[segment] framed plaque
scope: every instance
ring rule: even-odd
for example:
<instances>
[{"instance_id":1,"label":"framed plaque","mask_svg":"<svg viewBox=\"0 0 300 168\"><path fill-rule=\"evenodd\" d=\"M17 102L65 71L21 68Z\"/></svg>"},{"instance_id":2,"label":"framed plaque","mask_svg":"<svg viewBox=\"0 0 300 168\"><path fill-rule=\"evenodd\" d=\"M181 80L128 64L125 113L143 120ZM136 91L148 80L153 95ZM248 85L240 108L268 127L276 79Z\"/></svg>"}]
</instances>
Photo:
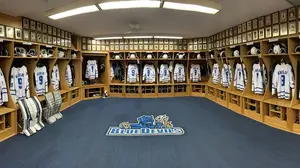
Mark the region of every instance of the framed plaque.
<instances>
[{"instance_id":1,"label":"framed plaque","mask_svg":"<svg viewBox=\"0 0 300 168\"><path fill-rule=\"evenodd\" d=\"M243 43L247 42L247 33L243 33L242 37L242 41Z\"/></svg>"},{"instance_id":2,"label":"framed plaque","mask_svg":"<svg viewBox=\"0 0 300 168\"><path fill-rule=\"evenodd\" d=\"M92 44L96 44L96 40L93 39L92 42Z\"/></svg>"},{"instance_id":3,"label":"framed plaque","mask_svg":"<svg viewBox=\"0 0 300 168\"><path fill-rule=\"evenodd\" d=\"M38 22L37 23L36 28L37 32L42 32L42 23Z\"/></svg>"},{"instance_id":4,"label":"framed plaque","mask_svg":"<svg viewBox=\"0 0 300 168\"><path fill-rule=\"evenodd\" d=\"M202 44L199 44L198 47L199 51L200 50L204 49L202 48Z\"/></svg>"},{"instance_id":5,"label":"framed plaque","mask_svg":"<svg viewBox=\"0 0 300 168\"><path fill-rule=\"evenodd\" d=\"M36 42L36 32L32 31L30 32L31 36L30 41L35 42ZM51 41L52 43L52 38Z\"/></svg>"},{"instance_id":6,"label":"framed plaque","mask_svg":"<svg viewBox=\"0 0 300 168\"><path fill-rule=\"evenodd\" d=\"M164 40L163 42L163 39L159 39L158 42L159 40L159 44L163 44Z\"/></svg>"},{"instance_id":7,"label":"framed plaque","mask_svg":"<svg viewBox=\"0 0 300 168\"><path fill-rule=\"evenodd\" d=\"M229 30L229 35L230 37L233 36L233 29L231 27Z\"/></svg>"},{"instance_id":8,"label":"framed plaque","mask_svg":"<svg viewBox=\"0 0 300 168\"><path fill-rule=\"evenodd\" d=\"M252 40L252 32L251 31L247 33L247 42L253 41Z\"/></svg>"},{"instance_id":9,"label":"framed plaque","mask_svg":"<svg viewBox=\"0 0 300 168\"><path fill-rule=\"evenodd\" d=\"M42 39L43 43L47 44L48 40L47 41L47 36L48 35L44 34L42 36L43 41Z\"/></svg>"},{"instance_id":10,"label":"framed plaque","mask_svg":"<svg viewBox=\"0 0 300 168\"><path fill-rule=\"evenodd\" d=\"M193 39L193 44L197 44L198 42L198 40L197 39Z\"/></svg>"},{"instance_id":11,"label":"framed plaque","mask_svg":"<svg viewBox=\"0 0 300 168\"><path fill-rule=\"evenodd\" d=\"M259 28L263 28L265 26L264 21L264 17L260 17L258 23L259 21Z\"/></svg>"},{"instance_id":12,"label":"framed plaque","mask_svg":"<svg viewBox=\"0 0 300 168\"><path fill-rule=\"evenodd\" d=\"M247 24L247 31L251 31L252 29L252 25L251 21L248 21Z\"/></svg>"},{"instance_id":13,"label":"framed plaque","mask_svg":"<svg viewBox=\"0 0 300 168\"><path fill-rule=\"evenodd\" d=\"M96 45L92 45L92 50L95 51L96 51L97 47L96 49ZM114 46L110 46L110 49L113 50L114 50Z\"/></svg>"},{"instance_id":14,"label":"framed plaque","mask_svg":"<svg viewBox=\"0 0 300 168\"><path fill-rule=\"evenodd\" d=\"M138 45L134 45L134 50L138 50L139 48L139 46Z\"/></svg>"},{"instance_id":15,"label":"framed plaque","mask_svg":"<svg viewBox=\"0 0 300 168\"><path fill-rule=\"evenodd\" d=\"M24 29L29 29L29 19L26 18L22 18L22 25Z\"/></svg>"},{"instance_id":16,"label":"framed plaque","mask_svg":"<svg viewBox=\"0 0 300 168\"><path fill-rule=\"evenodd\" d=\"M57 33L56 36L58 37L62 36L61 35L60 31L61 33L60 29L57 29Z\"/></svg>"},{"instance_id":17,"label":"framed plaque","mask_svg":"<svg viewBox=\"0 0 300 168\"><path fill-rule=\"evenodd\" d=\"M86 44L84 43L86 43L86 38L82 38L82 43Z\"/></svg>"},{"instance_id":18,"label":"framed plaque","mask_svg":"<svg viewBox=\"0 0 300 168\"><path fill-rule=\"evenodd\" d=\"M264 39L264 29L262 28L263 29L259 29L259 39Z\"/></svg>"},{"instance_id":19,"label":"framed plaque","mask_svg":"<svg viewBox=\"0 0 300 168\"><path fill-rule=\"evenodd\" d=\"M238 35L238 44L242 43L242 35L240 35L242 34Z\"/></svg>"},{"instance_id":20,"label":"framed plaque","mask_svg":"<svg viewBox=\"0 0 300 168\"><path fill-rule=\"evenodd\" d=\"M91 44L92 42L91 38L87 38L87 44ZM109 42L108 44L109 41L107 41L107 45L109 45Z\"/></svg>"},{"instance_id":21,"label":"framed plaque","mask_svg":"<svg viewBox=\"0 0 300 168\"><path fill-rule=\"evenodd\" d=\"M0 25L0 37L5 37L5 26L4 25Z\"/></svg>"},{"instance_id":22,"label":"framed plaque","mask_svg":"<svg viewBox=\"0 0 300 168\"><path fill-rule=\"evenodd\" d=\"M114 40L110 40L109 43L110 45L114 45L114 43L115 45Z\"/></svg>"},{"instance_id":23,"label":"framed plaque","mask_svg":"<svg viewBox=\"0 0 300 168\"><path fill-rule=\"evenodd\" d=\"M287 23L283 23L281 24L280 25L280 36L284 36L288 34L288 32Z\"/></svg>"},{"instance_id":24,"label":"framed plaque","mask_svg":"<svg viewBox=\"0 0 300 168\"><path fill-rule=\"evenodd\" d=\"M203 39L203 43L207 43L207 38L205 36Z\"/></svg>"},{"instance_id":25,"label":"framed plaque","mask_svg":"<svg viewBox=\"0 0 300 168\"><path fill-rule=\"evenodd\" d=\"M158 45L154 45L154 50L159 50L159 49Z\"/></svg>"},{"instance_id":26,"label":"framed plaque","mask_svg":"<svg viewBox=\"0 0 300 168\"><path fill-rule=\"evenodd\" d=\"M293 7L289 9L288 10L288 20L291 21L295 20L296 18L296 9L297 8Z\"/></svg>"},{"instance_id":27,"label":"framed plaque","mask_svg":"<svg viewBox=\"0 0 300 168\"><path fill-rule=\"evenodd\" d=\"M87 50L91 51L92 50L92 46L91 45L87 45ZM109 50L109 46L107 46L108 48ZM61 44L62 46L64 45L62 44ZM62 41L61 40L61 42L62 42Z\"/></svg>"},{"instance_id":28,"label":"framed plaque","mask_svg":"<svg viewBox=\"0 0 300 168\"><path fill-rule=\"evenodd\" d=\"M169 50L172 51L174 50L173 45L169 45Z\"/></svg>"},{"instance_id":29,"label":"framed plaque","mask_svg":"<svg viewBox=\"0 0 300 168\"><path fill-rule=\"evenodd\" d=\"M287 22L287 10L283 10L281 11L280 12L280 22L282 23L283 22Z\"/></svg>"},{"instance_id":30,"label":"framed plaque","mask_svg":"<svg viewBox=\"0 0 300 168\"><path fill-rule=\"evenodd\" d=\"M256 19L252 20L252 25L253 29L257 29L258 27L258 21L259 20Z\"/></svg>"},{"instance_id":31,"label":"framed plaque","mask_svg":"<svg viewBox=\"0 0 300 168\"><path fill-rule=\"evenodd\" d=\"M125 43L124 48L127 52L129 49L129 48L128 44L126 44Z\"/></svg>"},{"instance_id":32,"label":"framed plaque","mask_svg":"<svg viewBox=\"0 0 300 168\"><path fill-rule=\"evenodd\" d=\"M164 39L164 44L168 44L168 39Z\"/></svg>"},{"instance_id":33,"label":"framed plaque","mask_svg":"<svg viewBox=\"0 0 300 168\"><path fill-rule=\"evenodd\" d=\"M143 44L139 45L139 50L143 50L143 45L141 45Z\"/></svg>"},{"instance_id":34,"label":"framed plaque","mask_svg":"<svg viewBox=\"0 0 300 168\"><path fill-rule=\"evenodd\" d=\"M53 36L56 36L56 28L54 27L53 26L52 31Z\"/></svg>"},{"instance_id":35,"label":"framed plaque","mask_svg":"<svg viewBox=\"0 0 300 168\"><path fill-rule=\"evenodd\" d=\"M150 49L148 50L154 50L154 45L152 44L150 44L148 48Z\"/></svg>"},{"instance_id":36,"label":"framed plaque","mask_svg":"<svg viewBox=\"0 0 300 168\"><path fill-rule=\"evenodd\" d=\"M265 26L271 26L272 25L271 16L272 15L268 15L266 16L265 17Z\"/></svg>"},{"instance_id":37,"label":"framed plaque","mask_svg":"<svg viewBox=\"0 0 300 168\"><path fill-rule=\"evenodd\" d=\"M273 25L272 29L273 37L275 37L279 36L279 25L277 24L278 25Z\"/></svg>"},{"instance_id":38,"label":"framed plaque","mask_svg":"<svg viewBox=\"0 0 300 168\"><path fill-rule=\"evenodd\" d=\"M115 45L115 50L118 51L120 50L119 45Z\"/></svg>"},{"instance_id":39,"label":"framed plaque","mask_svg":"<svg viewBox=\"0 0 300 168\"><path fill-rule=\"evenodd\" d=\"M143 44L143 39L139 39L139 44Z\"/></svg>"},{"instance_id":40,"label":"framed plaque","mask_svg":"<svg viewBox=\"0 0 300 168\"><path fill-rule=\"evenodd\" d=\"M41 33L37 33L37 36L36 34L37 37L36 36L37 41L37 42L42 43L42 34ZM55 46L56 44L56 39L55 41Z\"/></svg>"},{"instance_id":41,"label":"framed plaque","mask_svg":"<svg viewBox=\"0 0 300 168\"><path fill-rule=\"evenodd\" d=\"M37 30L36 29L36 22L32 20L30 20L30 29L33 31Z\"/></svg>"},{"instance_id":42,"label":"framed plaque","mask_svg":"<svg viewBox=\"0 0 300 168\"><path fill-rule=\"evenodd\" d=\"M120 46L120 50L123 51L124 51L124 44L121 44ZM101 50L101 49L100 48L100 50Z\"/></svg>"},{"instance_id":43,"label":"framed plaque","mask_svg":"<svg viewBox=\"0 0 300 168\"><path fill-rule=\"evenodd\" d=\"M119 40L117 39L116 38L114 43L116 44L119 44Z\"/></svg>"},{"instance_id":44,"label":"framed plaque","mask_svg":"<svg viewBox=\"0 0 300 168\"><path fill-rule=\"evenodd\" d=\"M58 36L56 40L58 46L62 45L61 44L61 40ZM87 50L87 45L86 44L82 45L85 46L85 50Z\"/></svg>"},{"instance_id":45,"label":"framed plaque","mask_svg":"<svg viewBox=\"0 0 300 168\"><path fill-rule=\"evenodd\" d=\"M129 50L134 50L134 47L131 43L129 46Z\"/></svg>"},{"instance_id":46,"label":"framed plaque","mask_svg":"<svg viewBox=\"0 0 300 168\"><path fill-rule=\"evenodd\" d=\"M194 51L198 50L198 46L196 45L194 45L193 49Z\"/></svg>"},{"instance_id":47,"label":"framed plaque","mask_svg":"<svg viewBox=\"0 0 300 168\"><path fill-rule=\"evenodd\" d=\"M241 34L242 32L242 25L238 25L238 34Z\"/></svg>"},{"instance_id":48,"label":"framed plaque","mask_svg":"<svg viewBox=\"0 0 300 168\"><path fill-rule=\"evenodd\" d=\"M229 37L229 32L228 28L225 32L225 36L226 38Z\"/></svg>"},{"instance_id":49,"label":"framed plaque","mask_svg":"<svg viewBox=\"0 0 300 168\"><path fill-rule=\"evenodd\" d=\"M237 26L233 28L233 34L234 36L238 34L238 27Z\"/></svg>"},{"instance_id":50,"label":"framed plaque","mask_svg":"<svg viewBox=\"0 0 300 168\"><path fill-rule=\"evenodd\" d=\"M159 50L164 50L164 45L160 44L162 45L159 45Z\"/></svg>"},{"instance_id":51,"label":"framed plaque","mask_svg":"<svg viewBox=\"0 0 300 168\"><path fill-rule=\"evenodd\" d=\"M254 42L256 40L258 40L258 30L254 30L253 33L253 38Z\"/></svg>"},{"instance_id":52,"label":"framed plaque","mask_svg":"<svg viewBox=\"0 0 300 168\"><path fill-rule=\"evenodd\" d=\"M159 44L158 39L154 39L154 44L158 44L158 42Z\"/></svg>"},{"instance_id":53,"label":"framed plaque","mask_svg":"<svg viewBox=\"0 0 300 168\"><path fill-rule=\"evenodd\" d=\"M272 36L272 28L270 27L266 27L265 34L266 38L271 38Z\"/></svg>"},{"instance_id":54,"label":"framed plaque","mask_svg":"<svg viewBox=\"0 0 300 168\"><path fill-rule=\"evenodd\" d=\"M22 40L22 30L18 28L15 28L15 39Z\"/></svg>"},{"instance_id":55,"label":"framed plaque","mask_svg":"<svg viewBox=\"0 0 300 168\"><path fill-rule=\"evenodd\" d=\"M234 41L233 39L234 42L232 43L236 44L238 43L238 41L237 36L234 36Z\"/></svg>"},{"instance_id":56,"label":"framed plaque","mask_svg":"<svg viewBox=\"0 0 300 168\"><path fill-rule=\"evenodd\" d=\"M138 39L134 39L133 42L134 40L134 44L138 44Z\"/></svg>"},{"instance_id":57,"label":"framed plaque","mask_svg":"<svg viewBox=\"0 0 300 168\"><path fill-rule=\"evenodd\" d=\"M247 31L247 23L243 23L242 26L242 31L243 33Z\"/></svg>"},{"instance_id":58,"label":"framed plaque","mask_svg":"<svg viewBox=\"0 0 300 168\"><path fill-rule=\"evenodd\" d=\"M49 26L48 24L48 35L52 35L52 26Z\"/></svg>"},{"instance_id":59,"label":"framed plaque","mask_svg":"<svg viewBox=\"0 0 300 168\"><path fill-rule=\"evenodd\" d=\"M97 45L96 48L97 51L101 51L101 46L99 45Z\"/></svg>"},{"instance_id":60,"label":"framed plaque","mask_svg":"<svg viewBox=\"0 0 300 168\"><path fill-rule=\"evenodd\" d=\"M48 27L45 23L44 25L43 23L42 32L46 34L48 31Z\"/></svg>"},{"instance_id":61,"label":"framed plaque","mask_svg":"<svg viewBox=\"0 0 300 168\"><path fill-rule=\"evenodd\" d=\"M52 37L52 43L53 45L56 45L57 41L56 41L56 37ZM38 38L38 37L37 37ZM38 40L38 39L37 39Z\"/></svg>"}]
</instances>

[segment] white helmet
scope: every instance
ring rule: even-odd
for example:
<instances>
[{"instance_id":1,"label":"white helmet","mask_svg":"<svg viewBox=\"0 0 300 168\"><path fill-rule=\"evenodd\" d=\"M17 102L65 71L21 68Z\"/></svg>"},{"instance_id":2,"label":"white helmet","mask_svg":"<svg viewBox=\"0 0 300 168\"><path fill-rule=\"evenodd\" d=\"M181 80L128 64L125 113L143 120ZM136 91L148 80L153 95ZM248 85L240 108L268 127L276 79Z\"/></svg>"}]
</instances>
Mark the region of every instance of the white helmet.
<instances>
[{"instance_id":1,"label":"white helmet","mask_svg":"<svg viewBox=\"0 0 300 168\"><path fill-rule=\"evenodd\" d=\"M121 59L119 54L118 54L114 56L114 59Z\"/></svg>"},{"instance_id":2,"label":"white helmet","mask_svg":"<svg viewBox=\"0 0 300 168\"><path fill-rule=\"evenodd\" d=\"M148 59L152 59L152 54L148 53L146 57Z\"/></svg>"},{"instance_id":3,"label":"white helmet","mask_svg":"<svg viewBox=\"0 0 300 168\"><path fill-rule=\"evenodd\" d=\"M178 59L183 59L185 55L184 53L178 53Z\"/></svg>"},{"instance_id":4,"label":"white helmet","mask_svg":"<svg viewBox=\"0 0 300 168\"><path fill-rule=\"evenodd\" d=\"M65 57L65 52L63 51L58 51L58 57L61 58Z\"/></svg>"},{"instance_id":5,"label":"white helmet","mask_svg":"<svg viewBox=\"0 0 300 168\"><path fill-rule=\"evenodd\" d=\"M259 49L254 46L253 46L250 51L251 56L252 55L255 55L259 54Z\"/></svg>"},{"instance_id":6,"label":"white helmet","mask_svg":"<svg viewBox=\"0 0 300 168\"><path fill-rule=\"evenodd\" d=\"M37 56L36 50L35 49L31 49L27 52L27 56L29 56L33 57Z\"/></svg>"},{"instance_id":7,"label":"white helmet","mask_svg":"<svg viewBox=\"0 0 300 168\"><path fill-rule=\"evenodd\" d=\"M48 49L47 57L48 55L48 57L52 57L53 55L53 50L52 49Z\"/></svg>"},{"instance_id":8,"label":"white helmet","mask_svg":"<svg viewBox=\"0 0 300 168\"><path fill-rule=\"evenodd\" d=\"M168 59L169 57L167 53L164 53L162 56L163 59Z\"/></svg>"},{"instance_id":9,"label":"white helmet","mask_svg":"<svg viewBox=\"0 0 300 168\"><path fill-rule=\"evenodd\" d=\"M197 59L201 59L201 54L199 52L196 57Z\"/></svg>"},{"instance_id":10,"label":"white helmet","mask_svg":"<svg viewBox=\"0 0 300 168\"><path fill-rule=\"evenodd\" d=\"M281 52L281 48L279 44L275 45L274 44L273 50L274 54L280 54Z\"/></svg>"},{"instance_id":11,"label":"white helmet","mask_svg":"<svg viewBox=\"0 0 300 168\"><path fill-rule=\"evenodd\" d=\"M40 52L40 57L47 57L48 55L47 50L45 49L41 49Z\"/></svg>"},{"instance_id":12,"label":"white helmet","mask_svg":"<svg viewBox=\"0 0 300 168\"><path fill-rule=\"evenodd\" d=\"M70 56L73 58L77 58L77 54L75 52Z\"/></svg>"},{"instance_id":13,"label":"white helmet","mask_svg":"<svg viewBox=\"0 0 300 168\"><path fill-rule=\"evenodd\" d=\"M26 49L22 47L15 47L14 50L14 54L15 56L19 56L26 57Z\"/></svg>"},{"instance_id":14,"label":"white helmet","mask_svg":"<svg viewBox=\"0 0 300 168\"><path fill-rule=\"evenodd\" d=\"M136 59L136 54L135 53L131 53L130 55L130 59Z\"/></svg>"},{"instance_id":15,"label":"white helmet","mask_svg":"<svg viewBox=\"0 0 300 168\"><path fill-rule=\"evenodd\" d=\"M239 51L237 50L236 49L233 53L234 57L239 57L240 55Z\"/></svg>"}]
</instances>

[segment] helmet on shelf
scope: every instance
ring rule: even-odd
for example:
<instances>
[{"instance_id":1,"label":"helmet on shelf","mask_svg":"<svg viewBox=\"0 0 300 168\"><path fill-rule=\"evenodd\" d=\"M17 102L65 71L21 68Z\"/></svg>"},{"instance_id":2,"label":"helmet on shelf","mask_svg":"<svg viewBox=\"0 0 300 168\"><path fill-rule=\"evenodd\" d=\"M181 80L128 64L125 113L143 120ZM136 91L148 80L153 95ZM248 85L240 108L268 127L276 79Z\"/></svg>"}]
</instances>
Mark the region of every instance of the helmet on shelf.
<instances>
[{"instance_id":1,"label":"helmet on shelf","mask_svg":"<svg viewBox=\"0 0 300 168\"><path fill-rule=\"evenodd\" d=\"M48 55L48 57L52 57L53 55L53 50L52 49L48 49L47 57Z\"/></svg>"},{"instance_id":2,"label":"helmet on shelf","mask_svg":"<svg viewBox=\"0 0 300 168\"><path fill-rule=\"evenodd\" d=\"M41 49L40 52L40 57L48 57L48 53L46 49Z\"/></svg>"},{"instance_id":3,"label":"helmet on shelf","mask_svg":"<svg viewBox=\"0 0 300 168\"><path fill-rule=\"evenodd\" d=\"M37 55L37 54L35 49L31 49L27 52L27 56L34 57L38 56Z\"/></svg>"},{"instance_id":4,"label":"helmet on shelf","mask_svg":"<svg viewBox=\"0 0 300 168\"><path fill-rule=\"evenodd\" d=\"M19 56L26 57L26 49L22 47L15 47L14 50L14 54L15 56Z\"/></svg>"},{"instance_id":5,"label":"helmet on shelf","mask_svg":"<svg viewBox=\"0 0 300 168\"><path fill-rule=\"evenodd\" d=\"M240 57L240 53L239 50L235 50L233 53L233 56L236 57Z\"/></svg>"},{"instance_id":6,"label":"helmet on shelf","mask_svg":"<svg viewBox=\"0 0 300 168\"><path fill-rule=\"evenodd\" d=\"M65 52L63 51L58 51L58 57L61 58L65 57Z\"/></svg>"}]
</instances>

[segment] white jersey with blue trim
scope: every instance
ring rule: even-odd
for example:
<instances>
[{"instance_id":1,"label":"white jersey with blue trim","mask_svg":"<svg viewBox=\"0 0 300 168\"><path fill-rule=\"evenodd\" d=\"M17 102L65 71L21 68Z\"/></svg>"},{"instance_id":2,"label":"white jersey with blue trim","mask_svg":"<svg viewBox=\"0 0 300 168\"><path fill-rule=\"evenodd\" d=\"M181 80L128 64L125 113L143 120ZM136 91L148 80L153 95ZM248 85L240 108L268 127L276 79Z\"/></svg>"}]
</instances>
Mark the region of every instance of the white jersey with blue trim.
<instances>
[{"instance_id":1,"label":"white jersey with blue trim","mask_svg":"<svg viewBox=\"0 0 300 168\"><path fill-rule=\"evenodd\" d=\"M1 69L0 70L0 106L3 105L4 102L8 102L8 98L7 89L5 78L3 73Z\"/></svg>"},{"instance_id":2,"label":"white jersey with blue trim","mask_svg":"<svg viewBox=\"0 0 300 168\"><path fill-rule=\"evenodd\" d=\"M234 86L239 90L243 91L247 82L247 73L246 75L245 65L243 64L237 63L236 66L234 80Z\"/></svg>"},{"instance_id":3,"label":"white jersey with blue trim","mask_svg":"<svg viewBox=\"0 0 300 168\"><path fill-rule=\"evenodd\" d=\"M156 76L155 68L154 65L152 65L146 64L143 69L143 81L145 81L147 83L151 83L155 82Z\"/></svg>"},{"instance_id":4,"label":"white jersey with blue trim","mask_svg":"<svg viewBox=\"0 0 300 168\"><path fill-rule=\"evenodd\" d=\"M92 80L98 78L98 68L97 61L95 60L88 60L87 62L86 71L85 78Z\"/></svg>"},{"instance_id":5,"label":"white jersey with blue trim","mask_svg":"<svg viewBox=\"0 0 300 168\"><path fill-rule=\"evenodd\" d=\"M185 77L186 79L185 74L185 68L183 64L176 63L178 64L175 65L174 72L174 80L178 82L185 82Z\"/></svg>"},{"instance_id":6,"label":"white jersey with blue trim","mask_svg":"<svg viewBox=\"0 0 300 168\"><path fill-rule=\"evenodd\" d=\"M70 66L71 65L67 65L66 71L66 75L65 75L67 82L68 86L71 87L73 83L72 72Z\"/></svg>"},{"instance_id":7,"label":"white jersey with blue trim","mask_svg":"<svg viewBox=\"0 0 300 168\"><path fill-rule=\"evenodd\" d=\"M46 66L42 66L44 67L36 67L34 71L35 79L35 88L37 95L42 95L48 92L48 77L47 70Z\"/></svg>"},{"instance_id":8,"label":"white jersey with blue trim","mask_svg":"<svg viewBox=\"0 0 300 168\"><path fill-rule=\"evenodd\" d=\"M190 70L190 80L193 82L200 82L201 80L201 72L200 65L198 64L192 64Z\"/></svg>"},{"instance_id":9,"label":"white jersey with blue trim","mask_svg":"<svg viewBox=\"0 0 300 168\"><path fill-rule=\"evenodd\" d=\"M226 64L224 64L222 69L221 76L221 82L222 86L227 88L228 87L230 86L232 79L232 70L230 65Z\"/></svg>"},{"instance_id":10,"label":"white jersey with blue trim","mask_svg":"<svg viewBox=\"0 0 300 168\"><path fill-rule=\"evenodd\" d=\"M17 101L25 98L29 98L30 96L29 85L29 81L27 69L25 66L20 67L22 68L18 68L12 67L11 72L10 91L12 98L15 103L17 103Z\"/></svg>"},{"instance_id":11,"label":"white jersey with blue trim","mask_svg":"<svg viewBox=\"0 0 300 168\"><path fill-rule=\"evenodd\" d=\"M59 90L60 78L59 69L57 63L53 68L51 78L52 84L55 91Z\"/></svg>"},{"instance_id":12,"label":"white jersey with blue trim","mask_svg":"<svg viewBox=\"0 0 300 168\"><path fill-rule=\"evenodd\" d=\"M212 81L214 84L218 84L220 79L220 71L219 66L216 62L213 66L212 75Z\"/></svg>"},{"instance_id":13,"label":"white jersey with blue trim","mask_svg":"<svg viewBox=\"0 0 300 168\"><path fill-rule=\"evenodd\" d=\"M132 83L133 83L139 82L139 72L137 64L130 64L128 65L127 78L127 82Z\"/></svg>"},{"instance_id":14,"label":"white jersey with blue trim","mask_svg":"<svg viewBox=\"0 0 300 168\"><path fill-rule=\"evenodd\" d=\"M165 83L169 83L170 81L170 72L168 64L162 64L160 65L159 76L159 82Z\"/></svg>"},{"instance_id":15,"label":"white jersey with blue trim","mask_svg":"<svg viewBox=\"0 0 300 168\"><path fill-rule=\"evenodd\" d=\"M274 95L277 90L277 94L278 98L283 99L289 99L291 98L290 93L294 94L294 76L293 74L291 65L282 63L284 64L277 64L274 71L272 81L272 95Z\"/></svg>"},{"instance_id":16,"label":"white jersey with blue trim","mask_svg":"<svg viewBox=\"0 0 300 168\"><path fill-rule=\"evenodd\" d=\"M257 64L253 64L252 77L252 91L256 94L264 94L265 89L267 82L267 76L265 66L263 65L261 66L258 62Z\"/></svg>"}]
</instances>

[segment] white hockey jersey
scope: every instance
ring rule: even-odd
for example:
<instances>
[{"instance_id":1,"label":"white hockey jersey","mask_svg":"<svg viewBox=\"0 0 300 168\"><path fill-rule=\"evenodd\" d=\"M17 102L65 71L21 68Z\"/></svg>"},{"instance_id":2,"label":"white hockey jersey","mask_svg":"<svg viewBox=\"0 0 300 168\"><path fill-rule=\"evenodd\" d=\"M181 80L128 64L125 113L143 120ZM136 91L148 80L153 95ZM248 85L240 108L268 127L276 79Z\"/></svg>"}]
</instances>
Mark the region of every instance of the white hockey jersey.
<instances>
[{"instance_id":1,"label":"white hockey jersey","mask_svg":"<svg viewBox=\"0 0 300 168\"><path fill-rule=\"evenodd\" d=\"M35 88L37 95L42 95L48 92L48 77L47 70L46 66L41 66L43 67L36 67L34 71L35 79Z\"/></svg>"},{"instance_id":2,"label":"white hockey jersey","mask_svg":"<svg viewBox=\"0 0 300 168\"><path fill-rule=\"evenodd\" d=\"M267 85L267 77L266 70L264 64L262 64L262 67L258 62L257 64L253 64L252 77L252 91L256 94L264 94L266 83Z\"/></svg>"},{"instance_id":3,"label":"white hockey jersey","mask_svg":"<svg viewBox=\"0 0 300 168\"><path fill-rule=\"evenodd\" d=\"M212 81L214 84L218 84L218 83L220 79L220 71L219 66L216 62L213 66L212 77Z\"/></svg>"},{"instance_id":4,"label":"white hockey jersey","mask_svg":"<svg viewBox=\"0 0 300 168\"><path fill-rule=\"evenodd\" d=\"M198 64L192 64L190 70L190 80L193 82L200 82L201 80L201 74L200 65Z\"/></svg>"},{"instance_id":5,"label":"white hockey jersey","mask_svg":"<svg viewBox=\"0 0 300 168\"><path fill-rule=\"evenodd\" d=\"M159 82L164 83L169 83L170 81L170 73L168 64L162 64L160 65L159 76Z\"/></svg>"},{"instance_id":6,"label":"white hockey jersey","mask_svg":"<svg viewBox=\"0 0 300 168\"><path fill-rule=\"evenodd\" d=\"M11 71L10 86L10 91L12 98L15 103L17 103L17 101L26 98L30 98L29 81L27 69L24 65L20 68L12 67Z\"/></svg>"},{"instance_id":7,"label":"white hockey jersey","mask_svg":"<svg viewBox=\"0 0 300 168\"><path fill-rule=\"evenodd\" d=\"M274 71L272 79L272 95L274 95L277 90L277 92L278 98L285 99L289 99L291 98L290 94L292 89L292 93L294 93L294 76L293 74L291 65L287 64L277 64Z\"/></svg>"},{"instance_id":8,"label":"white hockey jersey","mask_svg":"<svg viewBox=\"0 0 300 168\"><path fill-rule=\"evenodd\" d=\"M4 102L8 102L8 98L7 89L5 78L3 73L1 69L0 70L0 106L3 105Z\"/></svg>"},{"instance_id":9,"label":"white hockey jersey","mask_svg":"<svg viewBox=\"0 0 300 168\"><path fill-rule=\"evenodd\" d=\"M156 74L154 65L152 65L146 64L143 69L143 81L145 81L147 83L152 83L156 81Z\"/></svg>"},{"instance_id":10,"label":"white hockey jersey","mask_svg":"<svg viewBox=\"0 0 300 168\"><path fill-rule=\"evenodd\" d=\"M178 82L185 82L185 77L186 79L185 74L185 68L183 64L176 63L178 64L175 65L174 72L174 80Z\"/></svg>"},{"instance_id":11,"label":"white hockey jersey","mask_svg":"<svg viewBox=\"0 0 300 168\"><path fill-rule=\"evenodd\" d=\"M243 91L247 82L247 73L246 75L245 65L243 64L237 63L236 66L234 80L234 86L239 90Z\"/></svg>"},{"instance_id":12,"label":"white hockey jersey","mask_svg":"<svg viewBox=\"0 0 300 168\"><path fill-rule=\"evenodd\" d=\"M71 65L67 65L65 78L66 78L68 86L71 87L73 83L72 72L70 66Z\"/></svg>"},{"instance_id":13,"label":"white hockey jersey","mask_svg":"<svg viewBox=\"0 0 300 168\"><path fill-rule=\"evenodd\" d=\"M98 78L98 68L97 61L95 60L88 60L87 63L86 67L86 71L85 78L92 80Z\"/></svg>"},{"instance_id":14,"label":"white hockey jersey","mask_svg":"<svg viewBox=\"0 0 300 168\"><path fill-rule=\"evenodd\" d=\"M127 78L127 82L132 83L133 83L139 82L139 72L137 64L130 64L128 65Z\"/></svg>"},{"instance_id":15,"label":"white hockey jersey","mask_svg":"<svg viewBox=\"0 0 300 168\"><path fill-rule=\"evenodd\" d=\"M221 72L221 82L222 86L227 88L228 87L230 86L232 79L232 70L230 65L228 64L224 64Z\"/></svg>"},{"instance_id":16,"label":"white hockey jersey","mask_svg":"<svg viewBox=\"0 0 300 168\"><path fill-rule=\"evenodd\" d=\"M55 91L59 90L60 78L59 69L57 63L53 68L51 78L52 84Z\"/></svg>"},{"instance_id":17,"label":"white hockey jersey","mask_svg":"<svg viewBox=\"0 0 300 168\"><path fill-rule=\"evenodd\" d=\"M112 80L113 79L115 75L114 74L114 69L112 65L111 64L110 73L110 80Z\"/></svg>"}]
</instances>

